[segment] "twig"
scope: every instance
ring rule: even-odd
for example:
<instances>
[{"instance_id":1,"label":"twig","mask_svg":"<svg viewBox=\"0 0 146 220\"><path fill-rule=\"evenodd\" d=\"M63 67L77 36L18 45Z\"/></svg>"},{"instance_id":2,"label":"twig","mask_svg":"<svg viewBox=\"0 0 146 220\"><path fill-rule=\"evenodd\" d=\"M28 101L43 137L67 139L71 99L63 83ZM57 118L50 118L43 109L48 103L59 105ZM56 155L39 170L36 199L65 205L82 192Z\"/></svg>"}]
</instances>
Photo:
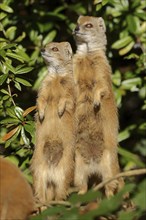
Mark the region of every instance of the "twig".
<instances>
[{"instance_id":1,"label":"twig","mask_svg":"<svg viewBox=\"0 0 146 220\"><path fill-rule=\"evenodd\" d=\"M146 174L146 170L145 168L143 169L139 169L128 171L122 172L113 177L102 182L93 188L94 191L96 191L102 188L108 183L112 181L121 177L135 176L138 175Z\"/></svg>"},{"instance_id":2,"label":"twig","mask_svg":"<svg viewBox=\"0 0 146 220\"><path fill-rule=\"evenodd\" d=\"M47 203L39 203L37 204L37 208L45 206L48 207L52 205L58 205L71 206L71 203L67 201L51 201Z\"/></svg>"},{"instance_id":3,"label":"twig","mask_svg":"<svg viewBox=\"0 0 146 220\"><path fill-rule=\"evenodd\" d=\"M50 200L49 205L58 205L71 206L71 203L68 201L51 201Z\"/></svg>"},{"instance_id":4,"label":"twig","mask_svg":"<svg viewBox=\"0 0 146 220\"><path fill-rule=\"evenodd\" d=\"M8 83L8 91L10 96L12 100L13 105L16 106L16 105L12 96L10 85Z\"/></svg>"},{"instance_id":5,"label":"twig","mask_svg":"<svg viewBox=\"0 0 146 220\"><path fill-rule=\"evenodd\" d=\"M70 188L69 188L68 192L69 194L76 193L79 191L79 187L72 187Z\"/></svg>"}]
</instances>

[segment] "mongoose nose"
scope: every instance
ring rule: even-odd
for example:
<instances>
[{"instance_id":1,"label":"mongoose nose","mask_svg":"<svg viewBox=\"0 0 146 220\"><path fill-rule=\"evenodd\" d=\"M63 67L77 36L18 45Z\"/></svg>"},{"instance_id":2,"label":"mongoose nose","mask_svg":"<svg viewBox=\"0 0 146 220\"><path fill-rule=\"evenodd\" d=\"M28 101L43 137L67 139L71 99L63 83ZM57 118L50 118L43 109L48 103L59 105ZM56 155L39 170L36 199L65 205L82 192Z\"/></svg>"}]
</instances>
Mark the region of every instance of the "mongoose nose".
<instances>
[{"instance_id":1,"label":"mongoose nose","mask_svg":"<svg viewBox=\"0 0 146 220\"><path fill-rule=\"evenodd\" d=\"M75 33L79 31L79 26L77 25L74 30L73 33Z\"/></svg>"},{"instance_id":2,"label":"mongoose nose","mask_svg":"<svg viewBox=\"0 0 146 220\"><path fill-rule=\"evenodd\" d=\"M41 48L41 53L44 53L45 52L45 48Z\"/></svg>"}]
</instances>

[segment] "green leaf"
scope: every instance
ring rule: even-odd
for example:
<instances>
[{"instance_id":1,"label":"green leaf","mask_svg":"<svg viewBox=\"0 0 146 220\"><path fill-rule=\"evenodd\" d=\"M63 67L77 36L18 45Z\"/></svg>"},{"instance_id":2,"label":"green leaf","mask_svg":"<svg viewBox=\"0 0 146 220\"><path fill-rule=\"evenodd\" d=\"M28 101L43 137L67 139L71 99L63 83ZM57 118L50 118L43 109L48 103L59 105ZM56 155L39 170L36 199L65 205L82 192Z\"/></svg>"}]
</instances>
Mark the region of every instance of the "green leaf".
<instances>
[{"instance_id":1,"label":"green leaf","mask_svg":"<svg viewBox=\"0 0 146 220\"><path fill-rule=\"evenodd\" d=\"M107 4L109 1L110 0L102 0L102 4L103 6Z\"/></svg>"},{"instance_id":2,"label":"green leaf","mask_svg":"<svg viewBox=\"0 0 146 220\"><path fill-rule=\"evenodd\" d=\"M100 196L100 192L91 191L91 190L86 193L87 194L81 195L76 194L72 195L69 199L69 203L70 202L73 204L79 203L79 202L83 203L92 201L98 197Z\"/></svg>"},{"instance_id":3,"label":"green leaf","mask_svg":"<svg viewBox=\"0 0 146 220\"><path fill-rule=\"evenodd\" d=\"M7 107L6 112L10 117L18 119L17 118L17 117L15 113L14 108L8 108Z\"/></svg>"},{"instance_id":4,"label":"green leaf","mask_svg":"<svg viewBox=\"0 0 146 220\"><path fill-rule=\"evenodd\" d=\"M125 130L121 132L120 132L118 136L118 142L122 142L124 140L128 139L130 137L130 133L129 130Z\"/></svg>"},{"instance_id":5,"label":"green leaf","mask_svg":"<svg viewBox=\"0 0 146 220\"><path fill-rule=\"evenodd\" d=\"M15 80L23 85L30 87L31 85L29 82L21 78L15 77Z\"/></svg>"},{"instance_id":6,"label":"green leaf","mask_svg":"<svg viewBox=\"0 0 146 220\"><path fill-rule=\"evenodd\" d=\"M5 45L0 48L0 50L4 50L12 48L17 46L17 44L15 43L11 43L6 45Z\"/></svg>"},{"instance_id":7,"label":"green leaf","mask_svg":"<svg viewBox=\"0 0 146 220\"><path fill-rule=\"evenodd\" d=\"M119 154L125 158L127 158L128 161L133 161L137 166L141 167L145 167L145 164L140 160L139 156L124 149L120 147L118 149Z\"/></svg>"},{"instance_id":8,"label":"green leaf","mask_svg":"<svg viewBox=\"0 0 146 220\"><path fill-rule=\"evenodd\" d=\"M137 54L133 53L131 53L131 54L123 58L126 59L139 59L139 56Z\"/></svg>"},{"instance_id":9,"label":"green leaf","mask_svg":"<svg viewBox=\"0 0 146 220\"><path fill-rule=\"evenodd\" d=\"M62 6L57 7L54 11L55 14L56 12L56 14L64 10L66 7L64 5Z\"/></svg>"},{"instance_id":10,"label":"green leaf","mask_svg":"<svg viewBox=\"0 0 146 220\"><path fill-rule=\"evenodd\" d=\"M13 155L10 155L5 158L7 159L13 163L17 166L18 166L19 162L18 158L17 157Z\"/></svg>"},{"instance_id":11,"label":"green leaf","mask_svg":"<svg viewBox=\"0 0 146 220\"><path fill-rule=\"evenodd\" d=\"M131 2L132 9L133 8L140 6L141 0L135 0Z\"/></svg>"},{"instance_id":12,"label":"green leaf","mask_svg":"<svg viewBox=\"0 0 146 220\"><path fill-rule=\"evenodd\" d=\"M112 79L113 83L117 86L120 86L121 82L121 74L119 70L116 70L114 74L112 75Z\"/></svg>"},{"instance_id":13,"label":"green leaf","mask_svg":"<svg viewBox=\"0 0 146 220\"><path fill-rule=\"evenodd\" d=\"M7 15L6 13L2 12L0 14L0 20L4 19Z\"/></svg>"},{"instance_id":14,"label":"green leaf","mask_svg":"<svg viewBox=\"0 0 146 220\"><path fill-rule=\"evenodd\" d=\"M6 95L2 97L2 101L3 99L5 101L9 99L11 97L8 95Z\"/></svg>"},{"instance_id":15,"label":"green leaf","mask_svg":"<svg viewBox=\"0 0 146 220\"><path fill-rule=\"evenodd\" d=\"M7 90L3 89L0 90L0 91L5 94L8 95L9 95L9 92Z\"/></svg>"},{"instance_id":16,"label":"green leaf","mask_svg":"<svg viewBox=\"0 0 146 220\"><path fill-rule=\"evenodd\" d=\"M135 185L136 184L127 184L123 189L114 196L108 199L104 199L101 201L99 206L98 209L93 210L88 212L89 213L86 213L80 217L80 220L91 219L92 219L96 216L106 215L113 212L117 210L121 204L121 203L123 200L123 194L124 196L127 192L131 192L134 189Z\"/></svg>"},{"instance_id":17,"label":"green leaf","mask_svg":"<svg viewBox=\"0 0 146 220\"><path fill-rule=\"evenodd\" d=\"M24 61L23 57L17 54L11 52L7 52L6 54L7 56L15 59L20 61L20 62L24 63Z\"/></svg>"},{"instance_id":18,"label":"green leaf","mask_svg":"<svg viewBox=\"0 0 146 220\"><path fill-rule=\"evenodd\" d=\"M26 68L21 68L15 71L15 74L22 74L27 73L31 71L32 71L33 67L24 67Z\"/></svg>"},{"instance_id":19,"label":"green leaf","mask_svg":"<svg viewBox=\"0 0 146 220\"><path fill-rule=\"evenodd\" d=\"M7 118L2 120L1 119L0 124L18 124L20 121L18 119L12 118Z\"/></svg>"},{"instance_id":20,"label":"green leaf","mask_svg":"<svg viewBox=\"0 0 146 220\"><path fill-rule=\"evenodd\" d=\"M18 119L20 119L22 122L24 120L23 115L23 109L21 109L21 108L16 106L14 109L14 111Z\"/></svg>"},{"instance_id":21,"label":"green leaf","mask_svg":"<svg viewBox=\"0 0 146 220\"><path fill-rule=\"evenodd\" d=\"M23 61L30 62L30 58L28 54L25 52L24 48L18 47L17 47L15 51L15 53L21 57L22 57Z\"/></svg>"},{"instance_id":22,"label":"green leaf","mask_svg":"<svg viewBox=\"0 0 146 220\"><path fill-rule=\"evenodd\" d=\"M31 220L42 220L47 219L45 217L49 216L53 216L57 215L61 213L64 213L66 211L66 207L62 206L57 206L53 207L49 207L46 211L45 209L40 215L32 217Z\"/></svg>"},{"instance_id":23,"label":"green leaf","mask_svg":"<svg viewBox=\"0 0 146 220\"><path fill-rule=\"evenodd\" d=\"M103 0L94 0L94 4L97 4L102 3Z\"/></svg>"},{"instance_id":24,"label":"green leaf","mask_svg":"<svg viewBox=\"0 0 146 220\"><path fill-rule=\"evenodd\" d=\"M33 86L33 90L37 90L39 87L45 76L47 75L48 71L46 67L44 67L39 71L39 75Z\"/></svg>"},{"instance_id":25,"label":"green leaf","mask_svg":"<svg viewBox=\"0 0 146 220\"><path fill-rule=\"evenodd\" d=\"M138 219L136 218L137 216L137 211L133 211L135 210L131 211L133 212L129 211L124 212L126 211L120 211L118 215L118 220L129 220Z\"/></svg>"},{"instance_id":26,"label":"green leaf","mask_svg":"<svg viewBox=\"0 0 146 220\"><path fill-rule=\"evenodd\" d=\"M58 219L59 220L79 220L80 219L80 215L78 207L72 207L74 208L64 210L61 214L60 212L60 215Z\"/></svg>"},{"instance_id":27,"label":"green leaf","mask_svg":"<svg viewBox=\"0 0 146 220\"><path fill-rule=\"evenodd\" d=\"M0 50L0 56L4 58L6 57L6 52L4 50Z\"/></svg>"},{"instance_id":28,"label":"green leaf","mask_svg":"<svg viewBox=\"0 0 146 220\"><path fill-rule=\"evenodd\" d=\"M7 69L13 73L15 73L15 69L9 62L8 63L6 59L5 64L3 61L3 65L7 67Z\"/></svg>"},{"instance_id":29,"label":"green leaf","mask_svg":"<svg viewBox=\"0 0 146 220\"><path fill-rule=\"evenodd\" d=\"M130 43L125 47L119 51L119 53L121 56L127 54L133 47L135 43L133 40L131 43Z\"/></svg>"},{"instance_id":30,"label":"green leaf","mask_svg":"<svg viewBox=\"0 0 146 220\"><path fill-rule=\"evenodd\" d=\"M138 17L132 15L128 15L126 18L128 26L128 28L129 32L135 34L138 30L139 32L140 25L140 21Z\"/></svg>"},{"instance_id":31,"label":"green leaf","mask_svg":"<svg viewBox=\"0 0 146 220\"><path fill-rule=\"evenodd\" d=\"M124 89L133 91L137 91L138 90L137 86L141 86L142 80L140 77L134 77L136 78L128 79L123 81L121 87Z\"/></svg>"},{"instance_id":32,"label":"green leaf","mask_svg":"<svg viewBox=\"0 0 146 220\"><path fill-rule=\"evenodd\" d=\"M3 43L7 43L5 42L9 43L7 39L0 37L0 42ZM0 29L1 31L1 26ZM0 22L0 24L1 24L1 23ZM3 29L2 28L2 30L3 30Z\"/></svg>"},{"instance_id":33,"label":"green leaf","mask_svg":"<svg viewBox=\"0 0 146 220\"><path fill-rule=\"evenodd\" d=\"M22 89L20 83L15 81L15 85L14 83L15 88L17 88L20 92Z\"/></svg>"},{"instance_id":34,"label":"green leaf","mask_svg":"<svg viewBox=\"0 0 146 220\"><path fill-rule=\"evenodd\" d=\"M22 32L21 36L19 36L16 40L15 38L15 42L20 42L26 37L26 33L24 32Z\"/></svg>"},{"instance_id":35,"label":"green leaf","mask_svg":"<svg viewBox=\"0 0 146 220\"><path fill-rule=\"evenodd\" d=\"M100 3L96 5L96 11L98 11L102 8L102 4Z\"/></svg>"},{"instance_id":36,"label":"green leaf","mask_svg":"<svg viewBox=\"0 0 146 220\"><path fill-rule=\"evenodd\" d=\"M4 12L5 11L9 13L13 13L13 9L5 4L0 4L0 10L1 8Z\"/></svg>"},{"instance_id":37,"label":"green leaf","mask_svg":"<svg viewBox=\"0 0 146 220\"><path fill-rule=\"evenodd\" d=\"M112 48L115 49L119 49L126 46L127 45L134 40L132 38L131 36L127 36L119 40L112 44Z\"/></svg>"},{"instance_id":38,"label":"green leaf","mask_svg":"<svg viewBox=\"0 0 146 220\"><path fill-rule=\"evenodd\" d=\"M143 180L143 181L138 184L138 192L133 199L134 204L136 204L138 208L142 211L145 211L146 203L146 199L144 195L146 195L146 179Z\"/></svg>"},{"instance_id":39,"label":"green leaf","mask_svg":"<svg viewBox=\"0 0 146 220\"><path fill-rule=\"evenodd\" d=\"M32 137L32 134L34 134L34 128L35 130L34 124L30 125L31 124L26 124L25 123L24 128Z\"/></svg>"},{"instance_id":40,"label":"green leaf","mask_svg":"<svg viewBox=\"0 0 146 220\"><path fill-rule=\"evenodd\" d=\"M72 11L73 11L79 15L80 14L85 15L87 13L86 9L83 5L83 3L82 5L80 1L79 3L75 4L70 5L72 6L68 5L68 8Z\"/></svg>"},{"instance_id":41,"label":"green leaf","mask_svg":"<svg viewBox=\"0 0 146 220\"><path fill-rule=\"evenodd\" d=\"M8 76L8 74L2 74L4 75L0 76L0 85L2 85L6 80Z\"/></svg>"},{"instance_id":42,"label":"green leaf","mask_svg":"<svg viewBox=\"0 0 146 220\"><path fill-rule=\"evenodd\" d=\"M13 40L15 36L17 28L16 26L11 26L10 29L9 27L5 33L6 37L10 40Z\"/></svg>"},{"instance_id":43,"label":"green leaf","mask_svg":"<svg viewBox=\"0 0 146 220\"><path fill-rule=\"evenodd\" d=\"M146 187L146 183L145 185L145 189L144 187L142 192L141 190L141 192L136 194L136 196L133 200L134 204L136 204L138 208L142 210L143 211L145 211L146 207L146 199L144 195L146 195L146 189L145 191Z\"/></svg>"},{"instance_id":44,"label":"green leaf","mask_svg":"<svg viewBox=\"0 0 146 220\"><path fill-rule=\"evenodd\" d=\"M56 20L57 19L64 20L68 18L62 13L48 12L47 15L52 19L53 16Z\"/></svg>"},{"instance_id":45,"label":"green leaf","mask_svg":"<svg viewBox=\"0 0 146 220\"><path fill-rule=\"evenodd\" d=\"M141 192L145 192L146 190L146 179L143 180L143 181L139 183L138 188L139 191ZM146 201L145 200L145 202L146 202Z\"/></svg>"},{"instance_id":46,"label":"green leaf","mask_svg":"<svg viewBox=\"0 0 146 220\"><path fill-rule=\"evenodd\" d=\"M25 133L24 127L22 127L21 130L21 136L25 145L29 146L30 143L29 138L28 139Z\"/></svg>"},{"instance_id":47,"label":"green leaf","mask_svg":"<svg viewBox=\"0 0 146 220\"><path fill-rule=\"evenodd\" d=\"M46 37L45 37L43 41L43 45L45 45L50 42L53 41L57 33L56 30L51 31Z\"/></svg>"}]
</instances>

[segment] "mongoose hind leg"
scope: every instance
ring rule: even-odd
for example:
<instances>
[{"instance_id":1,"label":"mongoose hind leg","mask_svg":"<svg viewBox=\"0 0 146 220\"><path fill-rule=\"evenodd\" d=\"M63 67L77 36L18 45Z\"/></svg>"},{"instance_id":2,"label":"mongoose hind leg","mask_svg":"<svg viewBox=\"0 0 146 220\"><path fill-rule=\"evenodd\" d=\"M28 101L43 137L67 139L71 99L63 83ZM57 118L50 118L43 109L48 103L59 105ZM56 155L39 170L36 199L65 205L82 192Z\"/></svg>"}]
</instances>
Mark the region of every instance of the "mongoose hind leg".
<instances>
[{"instance_id":1,"label":"mongoose hind leg","mask_svg":"<svg viewBox=\"0 0 146 220\"><path fill-rule=\"evenodd\" d=\"M113 177L119 173L119 166L118 162L117 153L112 151L113 150L106 149L103 154L100 164L101 168L101 173L102 179L103 181L109 179ZM105 193L108 198L111 196L113 196L116 192L122 188L124 184L123 185L123 180L119 179L116 179L110 182L105 185Z\"/></svg>"},{"instance_id":2,"label":"mongoose hind leg","mask_svg":"<svg viewBox=\"0 0 146 220\"><path fill-rule=\"evenodd\" d=\"M35 195L35 199L38 200L39 203L44 204L45 204L46 200L46 183L45 183L43 178L42 176L38 176L38 177L34 179L34 183L33 186L34 184Z\"/></svg>"},{"instance_id":3,"label":"mongoose hind leg","mask_svg":"<svg viewBox=\"0 0 146 220\"><path fill-rule=\"evenodd\" d=\"M76 155L75 171L74 181L74 185L78 188L79 192L78 190L78 194L85 194L87 192L88 188L88 178L86 170L83 169L86 169L86 166L84 162L82 157L80 155Z\"/></svg>"},{"instance_id":4,"label":"mongoose hind leg","mask_svg":"<svg viewBox=\"0 0 146 220\"><path fill-rule=\"evenodd\" d=\"M65 182L60 183L56 188L55 191L55 199L56 201L65 200L66 199L68 195L67 191L68 187Z\"/></svg>"},{"instance_id":5,"label":"mongoose hind leg","mask_svg":"<svg viewBox=\"0 0 146 220\"><path fill-rule=\"evenodd\" d=\"M54 194L54 185L50 184L49 183L46 191L46 199L47 203L48 203L53 200L55 195Z\"/></svg>"}]
</instances>

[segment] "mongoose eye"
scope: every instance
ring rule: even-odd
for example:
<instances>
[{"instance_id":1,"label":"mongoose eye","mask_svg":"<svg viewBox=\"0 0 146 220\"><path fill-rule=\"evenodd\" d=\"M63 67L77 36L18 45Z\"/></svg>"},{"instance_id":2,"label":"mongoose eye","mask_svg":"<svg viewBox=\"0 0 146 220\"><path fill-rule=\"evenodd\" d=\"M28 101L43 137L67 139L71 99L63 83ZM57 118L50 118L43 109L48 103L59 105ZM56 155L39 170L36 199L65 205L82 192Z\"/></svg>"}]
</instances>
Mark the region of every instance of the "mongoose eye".
<instances>
[{"instance_id":1,"label":"mongoose eye","mask_svg":"<svg viewBox=\"0 0 146 220\"><path fill-rule=\"evenodd\" d=\"M57 47L53 47L52 50L52 51L56 52L59 51Z\"/></svg>"},{"instance_id":2,"label":"mongoose eye","mask_svg":"<svg viewBox=\"0 0 146 220\"><path fill-rule=\"evenodd\" d=\"M93 26L91 23L87 23L85 26L85 27L90 28L94 27Z\"/></svg>"}]
</instances>

